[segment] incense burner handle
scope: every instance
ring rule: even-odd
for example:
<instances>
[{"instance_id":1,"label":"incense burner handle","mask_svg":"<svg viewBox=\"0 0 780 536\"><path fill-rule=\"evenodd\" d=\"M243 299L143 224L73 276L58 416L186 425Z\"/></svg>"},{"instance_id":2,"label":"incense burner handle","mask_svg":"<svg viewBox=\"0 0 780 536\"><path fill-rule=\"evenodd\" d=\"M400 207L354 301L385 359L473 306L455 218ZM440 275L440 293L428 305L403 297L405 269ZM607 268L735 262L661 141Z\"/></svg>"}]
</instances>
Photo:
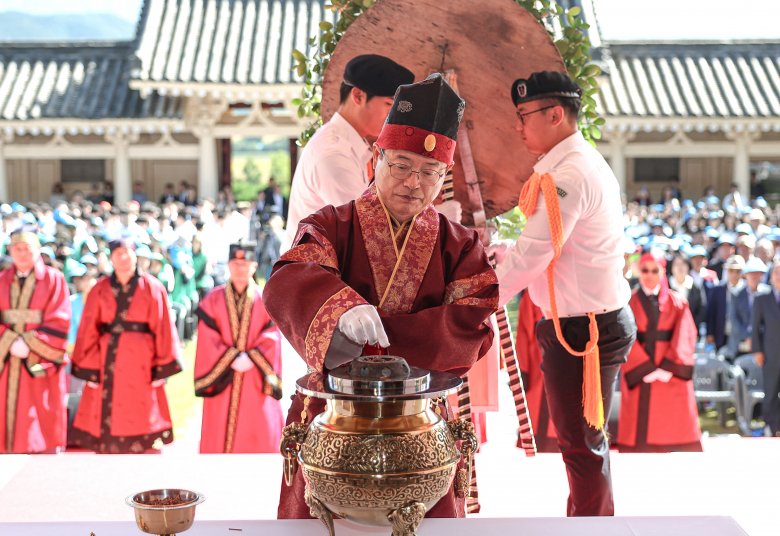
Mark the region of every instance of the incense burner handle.
<instances>
[{"instance_id":1,"label":"incense burner handle","mask_svg":"<svg viewBox=\"0 0 780 536\"><path fill-rule=\"evenodd\" d=\"M470 483L472 471L472 463L473 455L479 447L479 442L475 432L473 423L460 419L455 419L447 423L450 430L456 441L462 441L461 450L461 456L466 468L460 468L457 473L455 484L455 492L457 497L462 498L468 498L470 491Z\"/></svg>"},{"instance_id":2,"label":"incense burner handle","mask_svg":"<svg viewBox=\"0 0 780 536\"><path fill-rule=\"evenodd\" d=\"M297 457L301 447L305 440L308 429L307 424L294 422L283 429L282 435L279 448L280 452L284 458L284 478L287 486L292 486L294 478L298 468L298 462Z\"/></svg>"}]
</instances>

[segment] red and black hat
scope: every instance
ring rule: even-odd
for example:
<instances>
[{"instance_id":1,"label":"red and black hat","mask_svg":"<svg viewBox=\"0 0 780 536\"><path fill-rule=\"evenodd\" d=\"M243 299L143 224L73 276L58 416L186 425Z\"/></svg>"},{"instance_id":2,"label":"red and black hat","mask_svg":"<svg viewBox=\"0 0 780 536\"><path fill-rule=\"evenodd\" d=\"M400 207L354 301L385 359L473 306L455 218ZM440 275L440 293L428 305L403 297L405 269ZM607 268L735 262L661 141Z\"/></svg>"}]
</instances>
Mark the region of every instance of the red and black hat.
<instances>
[{"instance_id":1,"label":"red and black hat","mask_svg":"<svg viewBox=\"0 0 780 536\"><path fill-rule=\"evenodd\" d=\"M383 149L410 151L449 164L453 162L459 126L465 107L465 102L444 80L438 72L415 84L400 86L395 94L393 106L387 118L377 142L377 146Z\"/></svg>"},{"instance_id":2,"label":"red and black hat","mask_svg":"<svg viewBox=\"0 0 780 536\"><path fill-rule=\"evenodd\" d=\"M229 255L229 260L243 260L251 262L255 262L256 260L255 250L256 244L253 242L241 242L241 243L230 244Z\"/></svg>"}]
</instances>

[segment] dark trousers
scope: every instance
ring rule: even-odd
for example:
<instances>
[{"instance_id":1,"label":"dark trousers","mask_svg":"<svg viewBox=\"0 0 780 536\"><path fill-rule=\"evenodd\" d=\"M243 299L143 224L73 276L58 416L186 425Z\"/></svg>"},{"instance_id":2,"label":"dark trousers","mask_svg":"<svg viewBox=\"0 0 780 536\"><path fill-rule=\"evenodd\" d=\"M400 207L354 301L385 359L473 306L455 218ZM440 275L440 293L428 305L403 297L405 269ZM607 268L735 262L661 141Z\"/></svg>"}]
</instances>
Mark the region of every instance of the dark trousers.
<instances>
[{"instance_id":1,"label":"dark trousers","mask_svg":"<svg viewBox=\"0 0 780 536\"><path fill-rule=\"evenodd\" d=\"M762 405L762 415L766 424L769 428L773 437L780 437L780 398L778 398L780 391L780 364L776 362L771 362L767 359L762 370L764 392L765 396Z\"/></svg>"},{"instance_id":2,"label":"dark trousers","mask_svg":"<svg viewBox=\"0 0 780 536\"><path fill-rule=\"evenodd\" d=\"M556 429L559 447L566 465L570 491L567 507L567 516L601 516L614 515L614 507L609 458L609 443L602 432L588 425L584 417L582 392L583 378L583 358L570 355L558 341L552 320L543 319L537 324L536 333L542 355L542 369L550 414ZM628 305L621 310L598 315L599 343L602 395L605 419L609 418L615 384L621 364L625 362L636 337L636 325L632 309ZM589 320L586 316L561 319L561 330L566 341L574 351L583 351L589 339Z\"/></svg>"}]
</instances>

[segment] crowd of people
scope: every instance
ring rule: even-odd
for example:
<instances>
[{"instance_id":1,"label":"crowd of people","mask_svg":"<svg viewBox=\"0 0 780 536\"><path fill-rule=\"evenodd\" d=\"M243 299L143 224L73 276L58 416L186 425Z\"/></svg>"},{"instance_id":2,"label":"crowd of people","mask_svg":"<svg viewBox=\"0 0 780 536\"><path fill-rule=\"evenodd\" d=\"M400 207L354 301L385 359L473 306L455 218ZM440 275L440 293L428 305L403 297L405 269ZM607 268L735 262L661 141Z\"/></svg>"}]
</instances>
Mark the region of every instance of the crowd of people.
<instances>
[{"instance_id":1,"label":"crowd of people","mask_svg":"<svg viewBox=\"0 0 780 536\"><path fill-rule=\"evenodd\" d=\"M43 431L33 441L29 433L6 434L0 452L43 452L59 450L67 444L102 452L134 452L155 451L173 439L162 383L167 376L155 371L151 390L134 388L125 406L131 406L151 397L156 401L136 420L152 420L168 426L152 432L126 422L121 426L134 433L101 430L100 415L109 414L94 395L99 386L118 385L121 380L96 373L111 357L126 379L144 371L127 370L128 357L148 347L147 335L151 333L156 349L147 367L171 368L177 360L185 343L203 326L204 308L199 306L214 288L222 289L228 280L236 282L229 269L239 261L250 263L252 270L246 280L265 279L278 256L286 203L278 186L272 179L267 190L259 192L255 201L236 203L228 186L216 202L197 198L191 185L182 181L177 194L169 183L158 203L149 200L137 182L132 202L114 206L111 183L93 184L88 196L76 190L67 199L60 184L55 185L48 203L0 204L0 271L19 275L20 263L30 259L29 266L38 276L32 298L46 304L58 321L47 327L47 308L40 319L20 325L14 336L14 324L6 324L5 336L17 346L7 348L0 343L1 362L30 365L29 350L53 360L37 364L53 390L44 397L41 383L27 385L25 373L10 379L2 401L10 404L11 383L19 381L17 404L30 404L41 422L33 425ZM131 250L132 268L126 274L138 288L127 296L121 326L125 332L116 349L101 347L99 342L109 327L118 325L112 316L119 310L127 281L116 284L121 272L116 262L126 262L124 251ZM261 394L263 382L281 368L280 355L273 343L259 381ZM13 281L9 280L9 304L0 303L6 323L10 312L26 308L14 302ZM47 348L40 343L20 343L41 333ZM149 302L149 311L129 307L130 303ZM44 399L63 400L69 391L68 408ZM232 375L247 374L246 361L242 370L227 369ZM173 334L156 331L168 324L174 326ZM236 248L230 244L242 244L240 260L235 258ZM98 326L88 336L85 332L92 321ZM97 322L94 303L103 304ZM14 362L17 349L28 357ZM91 353L98 350L109 352L101 359ZM281 410L277 408L277 425L281 427ZM122 444L105 438L124 437ZM24 277L19 290L24 298ZM41 286L40 279L52 281ZM60 421L67 415L67 426Z\"/></svg>"}]
</instances>

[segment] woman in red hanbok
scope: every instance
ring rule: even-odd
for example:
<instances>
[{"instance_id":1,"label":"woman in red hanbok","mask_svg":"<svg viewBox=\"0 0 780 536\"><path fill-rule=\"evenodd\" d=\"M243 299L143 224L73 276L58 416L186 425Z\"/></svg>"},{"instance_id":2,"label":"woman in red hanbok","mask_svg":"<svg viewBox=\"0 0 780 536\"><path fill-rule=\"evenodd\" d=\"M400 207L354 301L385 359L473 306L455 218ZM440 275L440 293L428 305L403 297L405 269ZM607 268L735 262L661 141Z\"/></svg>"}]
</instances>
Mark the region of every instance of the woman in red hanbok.
<instances>
[{"instance_id":1,"label":"woman in red hanbok","mask_svg":"<svg viewBox=\"0 0 780 536\"><path fill-rule=\"evenodd\" d=\"M630 304L636 318L638 332L637 339L622 369L621 388L622 395L617 439L620 452L647 452L702 451L701 435L692 379L697 331L687 301L669 289L665 273L666 259L648 252L640 258L640 288L634 291Z\"/></svg>"}]
</instances>

